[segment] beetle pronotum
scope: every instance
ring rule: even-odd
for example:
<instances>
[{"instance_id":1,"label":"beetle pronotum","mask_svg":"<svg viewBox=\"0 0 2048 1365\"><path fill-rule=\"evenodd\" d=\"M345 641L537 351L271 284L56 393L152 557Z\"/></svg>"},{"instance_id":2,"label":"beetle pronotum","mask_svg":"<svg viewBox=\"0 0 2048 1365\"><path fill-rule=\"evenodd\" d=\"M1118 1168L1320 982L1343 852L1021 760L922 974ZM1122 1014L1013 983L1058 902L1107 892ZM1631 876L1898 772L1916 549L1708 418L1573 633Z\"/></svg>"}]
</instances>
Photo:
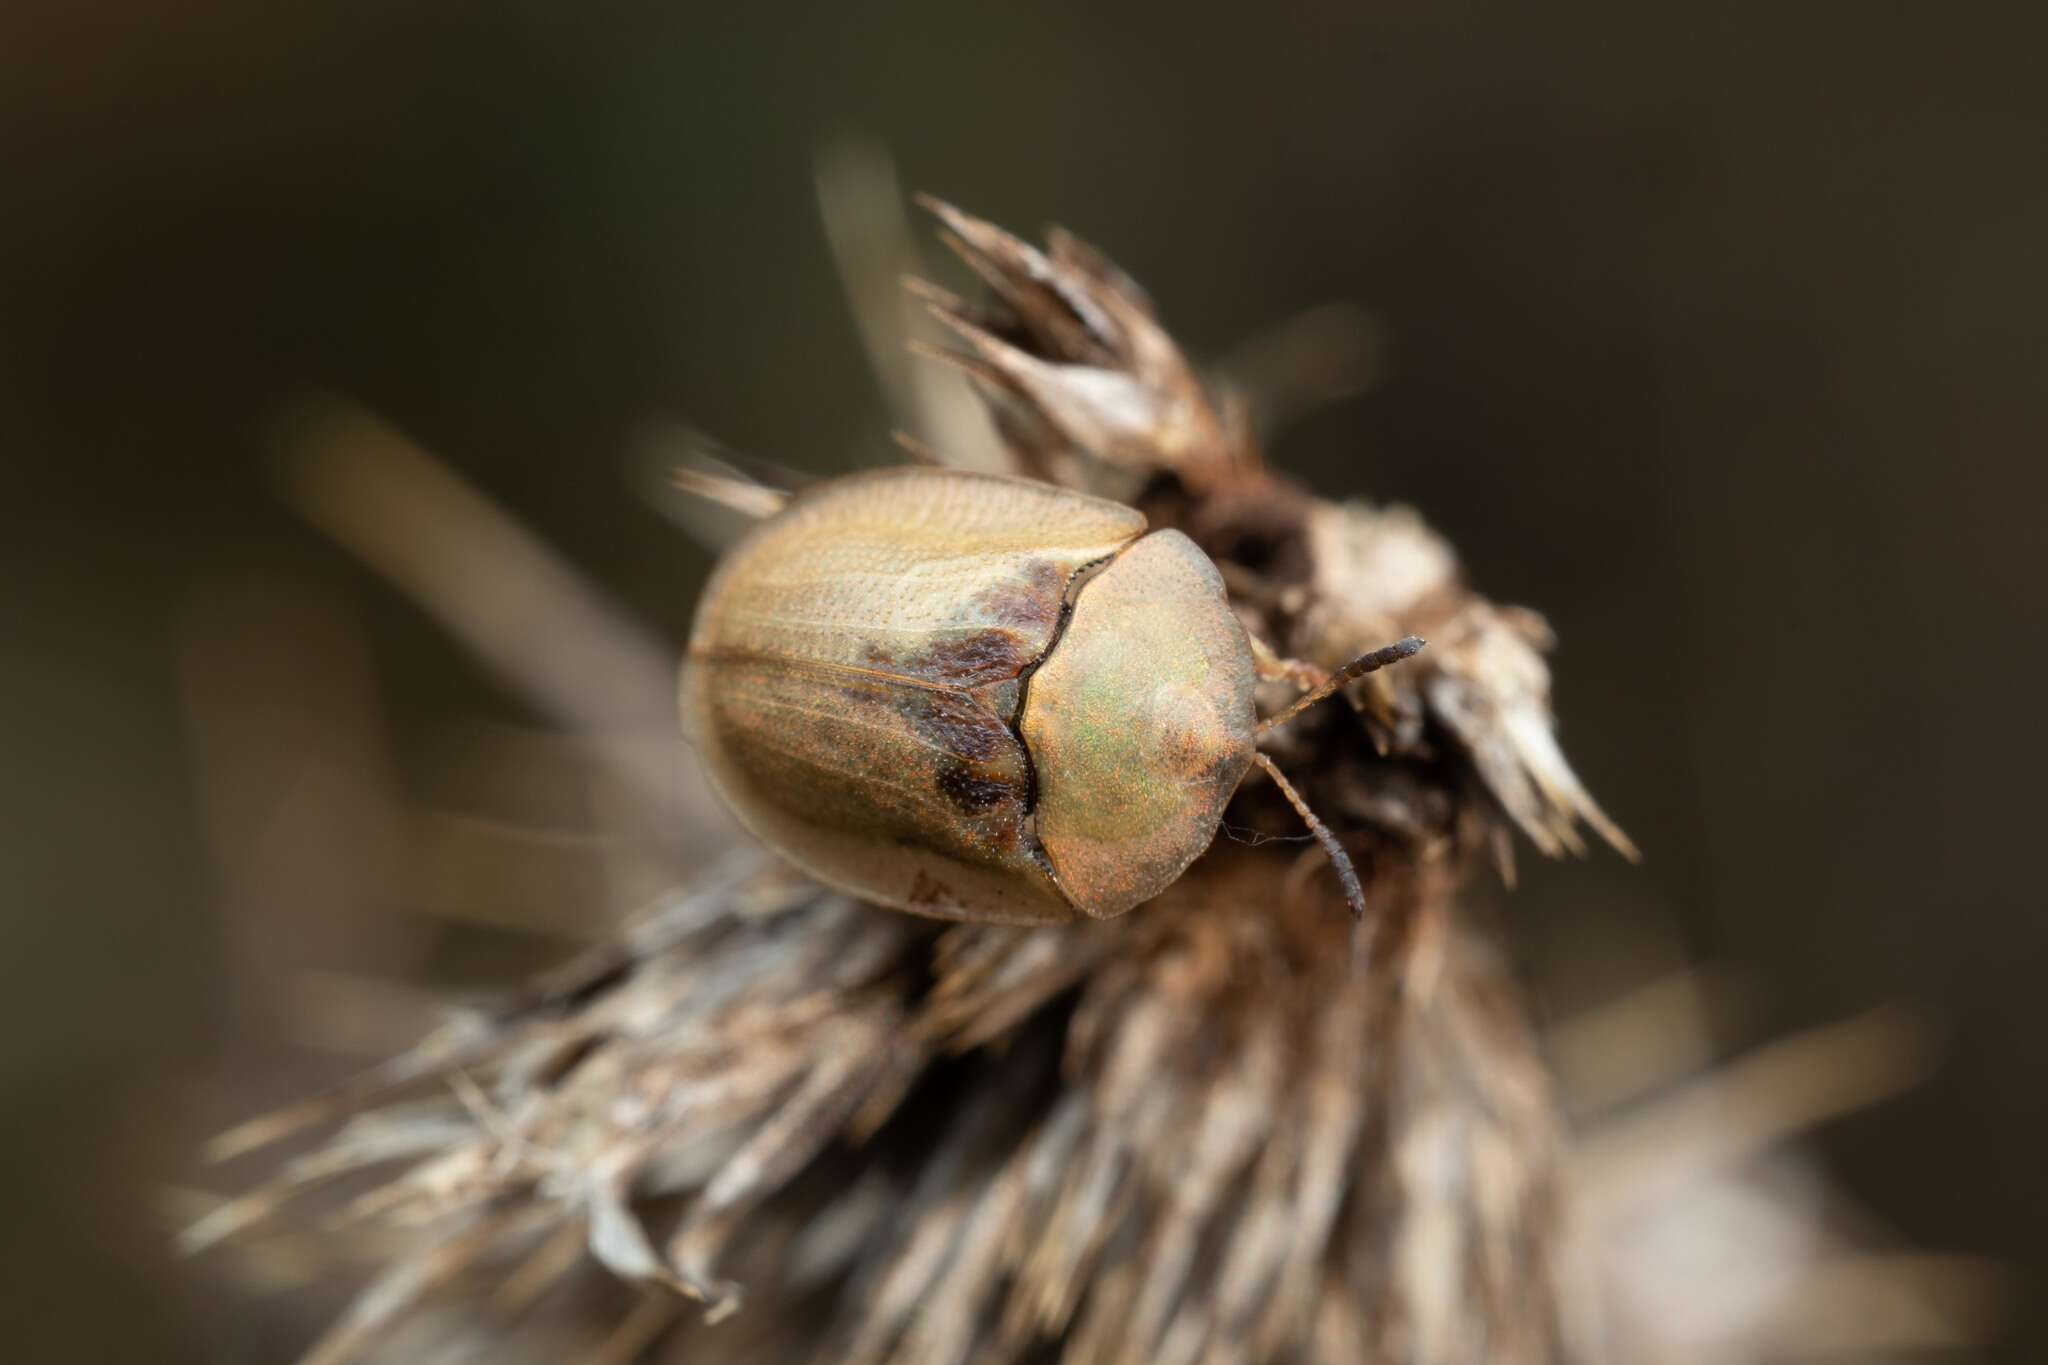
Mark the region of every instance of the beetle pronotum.
<instances>
[{"instance_id":1,"label":"beetle pronotum","mask_svg":"<svg viewBox=\"0 0 2048 1365\"><path fill-rule=\"evenodd\" d=\"M1413 636L1348 664L1284 711L1261 722L1253 699L1257 680L1288 670L1253 641L1229 606L1220 572L1192 541L1121 504L1022 479L909 466L848 476L806 491L759 524L721 562L699 602L680 687L683 723L720 795L751 833L820 880L881 904L940 918L1033 924L1122 914L1168 887L1213 841L1228 802L1253 762L1263 767L1327 851L1355 911L1364 909L1357 878L1344 851L1257 744L1260 736L1358 676L1410 656L1423 644Z\"/></svg>"}]
</instances>

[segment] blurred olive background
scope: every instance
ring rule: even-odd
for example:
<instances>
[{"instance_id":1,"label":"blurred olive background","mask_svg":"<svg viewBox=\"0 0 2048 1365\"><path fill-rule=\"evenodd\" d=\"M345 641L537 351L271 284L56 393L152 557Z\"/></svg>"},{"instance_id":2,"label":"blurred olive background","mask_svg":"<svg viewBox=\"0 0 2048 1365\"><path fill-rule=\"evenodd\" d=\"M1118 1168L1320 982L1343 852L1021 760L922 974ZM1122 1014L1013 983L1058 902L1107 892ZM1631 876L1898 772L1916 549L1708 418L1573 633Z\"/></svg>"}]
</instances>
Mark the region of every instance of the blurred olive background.
<instances>
[{"instance_id":1,"label":"blurred olive background","mask_svg":"<svg viewBox=\"0 0 2048 1365\"><path fill-rule=\"evenodd\" d=\"M820 145L850 131L886 145L905 180L1022 231L1059 221L1102 245L1149 287L1183 342L1210 355L1298 310L1337 299L1372 309L1387 343L1378 387L1291 430L1274 457L1323 489L1415 504L1456 543L1482 589L1550 616L1567 751L1648 857L1531 868L1506 915L1523 953L1554 975L1634 916L1744 979L1747 1042L1896 998L1923 1003L1942 1023L1942 1068L1906 1099L1829 1126L1821 1144L1847 1189L1918 1246L1990 1253L2023 1268L2012 1360L2048 1346L2031 1290L2048 1262L2040 804L2044 243L2048 243L2047 10L2031 5L1334 4L1132 7L270 4L18 0L0 13L0 562L5 571L0 811L0 1275L29 1321L21 1360L201 1360L217 1349L219 1310L166 1268L157 1185L190 1178L189 1148L213 1127L331 1076L282 1046L253 961L488 983L524 968L362 929L404 923L404 877L362 794L411 781L408 756L450 715L522 715L457 645L292 516L266 470L266 419L278 397L310 384L353 396L402 426L541 534L663 640L679 640L707 557L630 491L633 432L649 417L681 416L745 451L814 471L885 459L887 426L820 232L811 171ZM273 813L207 809L194 745L243 719L285 758L308 755L325 783L278 789L321 840L238 916L222 913L208 827ZM224 618L250 700L194 704L187 665ZM266 680L342 700L269 716Z\"/></svg>"}]
</instances>

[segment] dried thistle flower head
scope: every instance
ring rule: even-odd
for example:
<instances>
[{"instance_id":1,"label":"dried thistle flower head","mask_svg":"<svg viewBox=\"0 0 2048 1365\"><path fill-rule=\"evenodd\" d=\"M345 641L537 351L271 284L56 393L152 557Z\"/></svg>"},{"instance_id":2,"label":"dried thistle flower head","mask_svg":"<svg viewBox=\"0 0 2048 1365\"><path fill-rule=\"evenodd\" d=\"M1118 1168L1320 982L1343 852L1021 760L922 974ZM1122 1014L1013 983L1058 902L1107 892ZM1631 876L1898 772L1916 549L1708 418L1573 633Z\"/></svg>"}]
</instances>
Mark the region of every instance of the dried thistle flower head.
<instances>
[{"instance_id":1,"label":"dried thistle flower head","mask_svg":"<svg viewBox=\"0 0 2048 1365\"><path fill-rule=\"evenodd\" d=\"M1138 288L1097 251L1059 232L1043 251L944 204L930 206L986 293L974 300L918 286L992 417L997 443L973 457L1073 487L1113 492L1192 537L1216 562L1253 633L1324 670L1405 633L1428 635L1432 649L1288 724L1277 743L1359 867L1383 926L1374 958L1354 965L1336 892L1270 784L1240 792L1218 845L1154 903L1118 920L1042 928L938 924L860 904L750 853L731 855L508 1008L461 1018L343 1092L223 1140L237 1151L307 1123L352 1116L270 1185L214 1209L188 1231L190 1246L287 1236L277 1208L317 1184L374 1170L381 1177L340 1211L379 1250L382 1272L308 1359L529 1358L893 1361L1499 1361L1669 1358L1656 1321L1633 1321L1625 1349L1612 1329L1610 1230L1568 1191L1558 1099L1512 985L1464 904L1474 877L1507 861L1515 829L1548 855L1581 850L1584 827L1633 852L1571 772L1553 736L1541 619L1483 599L1460 579L1452 550L1410 511L1324 501L1271 470L1254 440L1256 396L1222 392L1196 375ZM425 467L386 433L354 423L307 438L297 488L310 513L461 626L473 607L443 579L464 538L423 557L359 508L362 479ZM927 431L971 431L931 370L895 384ZM904 256L838 213L834 239L861 298L860 263ZM636 1308L607 1310L592 1267L647 1289ZM573 720L573 683L543 664L527 680ZM335 450L383 449L344 497ZM612 651L632 689L649 686L639 650Z\"/></svg>"}]
</instances>

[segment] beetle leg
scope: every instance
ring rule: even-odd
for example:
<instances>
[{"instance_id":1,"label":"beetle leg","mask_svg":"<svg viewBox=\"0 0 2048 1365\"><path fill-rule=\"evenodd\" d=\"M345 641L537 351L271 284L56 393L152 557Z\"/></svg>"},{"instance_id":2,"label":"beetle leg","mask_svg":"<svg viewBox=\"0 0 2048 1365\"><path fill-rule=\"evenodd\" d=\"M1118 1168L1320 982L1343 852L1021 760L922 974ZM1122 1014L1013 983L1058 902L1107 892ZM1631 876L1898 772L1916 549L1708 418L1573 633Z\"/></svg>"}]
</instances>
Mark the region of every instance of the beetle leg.
<instances>
[{"instance_id":1,"label":"beetle leg","mask_svg":"<svg viewBox=\"0 0 2048 1365\"><path fill-rule=\"evenodd\" d=\"M1261 681L1274 682L1287 682L1300 689L1309 690L1321 685L1327 677L1323 670L1310 663L1280 655L1256 635L1247 632L1256 674Z\"/></svg>"},{"instance_id":2,"label":"beetle leg","mask_svg":"<svg viewBox=\"0 0 2048 1365\"><path fill-rule=\"evenodd\" d=\"M1413 656L1424 647L1425 641L1421 637L1410 635L1390 645L1363 655L1344 665L1308 691L1285 710L1261 722L1256 733L1262 734L1292 719L1302 711L1324 699L1357 678Z\"/></svg>"},{"instance_id":3,"label":"beetle leg","mask_svg":"<svg viewBox=\"0 0 2048 1365\"><path fill-rule=\"evenodd\" d=\"M1326 826L1314 813L1272 760L1262 752L1254 751L1253 758L1265 771L1326 852L1343 888L1345 897L1356 918L1363 920L1366 910L1361 886L1349 856Z\"/></svg>"}]
</instances>

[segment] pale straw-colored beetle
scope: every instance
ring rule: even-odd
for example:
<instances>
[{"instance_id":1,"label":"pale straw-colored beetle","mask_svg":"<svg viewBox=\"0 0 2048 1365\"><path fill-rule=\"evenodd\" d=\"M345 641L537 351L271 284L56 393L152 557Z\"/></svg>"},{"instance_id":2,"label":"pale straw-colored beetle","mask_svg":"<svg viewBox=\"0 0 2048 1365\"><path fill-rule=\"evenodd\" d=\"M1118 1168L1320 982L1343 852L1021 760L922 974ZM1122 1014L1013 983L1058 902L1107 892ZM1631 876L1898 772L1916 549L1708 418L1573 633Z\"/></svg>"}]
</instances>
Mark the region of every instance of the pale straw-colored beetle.
<instances>
[{"instance_id":1,"label":"pale straw-colored beetle","mask_svg":"<svg viewBox=\"0 0 2048 1365\"><path fill-rule=\"evenodd\" d=\"M682 722L722 797L747 830L819 880L885 906L956 920L1036 924L1123 914L1171 885L1214 839L1227 804L1253 762L1263 766L1329 852L1355 911L1363 905L1345 853L1257 746L1260 734L1355 677L1413 654L1423 642L1412 637L1347 665L1276 717L1259 721L1254 684L1281 669L1232 613L1217 567L1180 531L1149 531L1143 514L1120 504L1027 480L908 466L848 476L806 491L754 528L722 561L700 600L682 674Z\"/></svg>"}]
</instances>

